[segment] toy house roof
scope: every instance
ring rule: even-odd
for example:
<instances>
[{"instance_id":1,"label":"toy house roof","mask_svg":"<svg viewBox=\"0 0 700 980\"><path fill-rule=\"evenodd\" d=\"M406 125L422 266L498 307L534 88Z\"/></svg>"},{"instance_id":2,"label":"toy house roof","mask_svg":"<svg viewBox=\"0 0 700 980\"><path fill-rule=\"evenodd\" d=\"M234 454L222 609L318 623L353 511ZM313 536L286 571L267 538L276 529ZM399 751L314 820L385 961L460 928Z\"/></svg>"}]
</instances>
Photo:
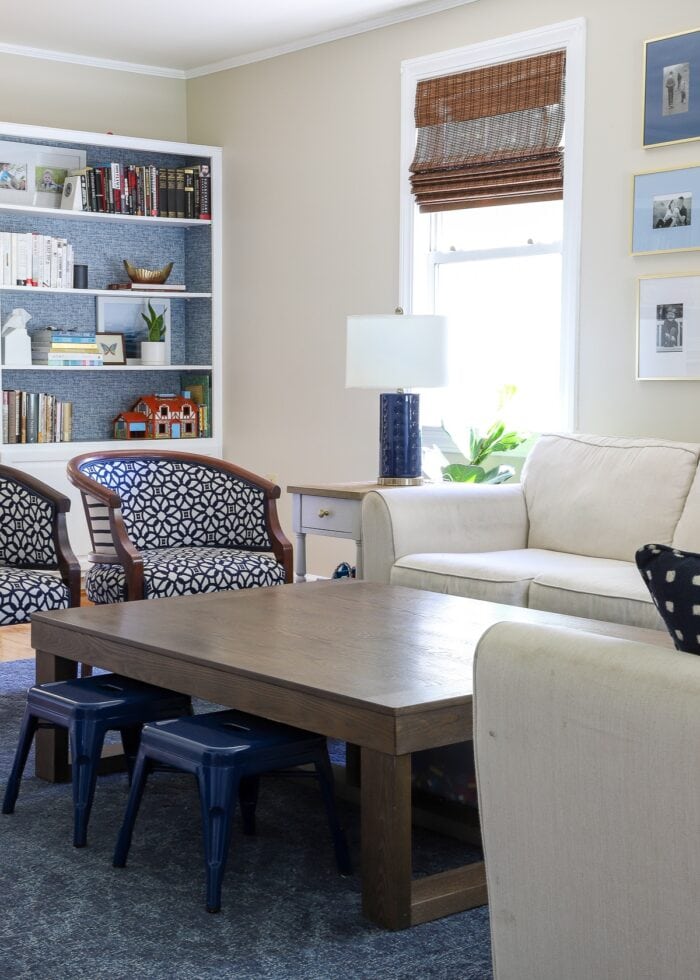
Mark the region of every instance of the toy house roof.
<instances>
[{"instance_id":1,"label":"toy house roof","mask_svg":"<svg viewBox=\"0 0 700 980\"><path fill-rule=\"evenodd\" d=\"M144 403L152 412L156 413L161 405L167 405L172 410L180 410L187 405L195 411L197 410L197 403L190 399L185 398L181 396L168 396L144 395L137 399L132 407L132 411L139 404Z\"/></svg>"}]
</instances>

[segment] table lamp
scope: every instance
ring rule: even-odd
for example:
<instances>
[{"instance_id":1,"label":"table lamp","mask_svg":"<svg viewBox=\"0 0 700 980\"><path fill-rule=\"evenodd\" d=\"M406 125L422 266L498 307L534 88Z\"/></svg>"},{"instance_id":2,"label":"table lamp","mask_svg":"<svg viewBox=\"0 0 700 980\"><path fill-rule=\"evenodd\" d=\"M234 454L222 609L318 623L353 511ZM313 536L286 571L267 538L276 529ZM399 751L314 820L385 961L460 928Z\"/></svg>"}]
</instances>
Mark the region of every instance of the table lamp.
<instances>
[{"instance_id":1,"label":"table lamp","mask_svg":"<svg viewBox=\"0 0 700 980\"><path fill-rule=\"evenodd\" d=\"M395 393L380 394L380 470L378 482L383 485L404 486L418 485L422 482L421 443L419 416L419 394L404 392L405 388L441 387L447 383L447 322L445 317L434 315L403 315L399 309L394 315L350 315L347 320L346 388L396 389Z\"/></svg>"}]
</instances>

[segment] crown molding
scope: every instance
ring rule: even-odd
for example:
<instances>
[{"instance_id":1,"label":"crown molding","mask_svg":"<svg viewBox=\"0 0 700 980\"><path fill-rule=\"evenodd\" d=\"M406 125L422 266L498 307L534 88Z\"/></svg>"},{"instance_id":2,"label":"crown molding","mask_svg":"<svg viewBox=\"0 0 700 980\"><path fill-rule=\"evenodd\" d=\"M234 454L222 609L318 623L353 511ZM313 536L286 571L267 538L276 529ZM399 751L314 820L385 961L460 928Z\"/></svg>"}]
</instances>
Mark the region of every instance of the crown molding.
<instances>
[{"instance_id":1,"label":"crown molding","mask_svg":"<svg viewBox=\"0 0 700 980\"><path fill-rule=\"evenodd\" d=\"M71 53L4 43L0 43L0 54L4 54L73 64L90 67L179 79L185 80L186 76L185 70L175 68L146 65L107 59Z\"/></svg>"},{"instance_id":2,"label":"crown molding","mask_svg":"<svg viewBox=\"0 0 700 980\"><path fill-rule=\"evenodd\" d=\"M477 2L479 0L426 0L426 2L344 27L299 39L285 44L194 68L185 70L185 75L187 79L203 76L273 58L323 44L368 32L395 24L441 12L445 10Z\"/></svg>"},{"instance_id":3,"label":"crown molding","mask_svg":"<svg viewBox=\"0 0 700 980\"><path fill-rule=\"evenodd\" d=\"M0 54L4 54L72 64L83 66L184 80L215 73L280 56L341 39L357 35L478 1L474 0L425 0L425 2L384 15L344 27L299 39L291 42L190 69L183 69L161 66L145 65L78 54L4 43L0 43Z\"/></svg>"}]
</instances>

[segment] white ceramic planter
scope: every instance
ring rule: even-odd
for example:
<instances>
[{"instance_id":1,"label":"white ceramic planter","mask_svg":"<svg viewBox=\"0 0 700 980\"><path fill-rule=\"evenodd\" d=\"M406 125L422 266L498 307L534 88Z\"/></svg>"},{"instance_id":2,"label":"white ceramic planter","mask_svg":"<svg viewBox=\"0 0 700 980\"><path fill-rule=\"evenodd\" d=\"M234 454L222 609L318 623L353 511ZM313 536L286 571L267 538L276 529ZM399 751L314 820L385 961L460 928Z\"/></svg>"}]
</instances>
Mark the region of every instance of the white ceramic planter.
<instances>
[{"instance_id":1,"label":"white ceramic planter","mask_svg":"<svg viewBox=\"0 0 700 980\"><path fill-rule=\"evenodd\" d=\"M145 365L164 365L166 362L166 346L165 342L161 342L141 341L141 363Z\"/></svg>"}]
</instances>

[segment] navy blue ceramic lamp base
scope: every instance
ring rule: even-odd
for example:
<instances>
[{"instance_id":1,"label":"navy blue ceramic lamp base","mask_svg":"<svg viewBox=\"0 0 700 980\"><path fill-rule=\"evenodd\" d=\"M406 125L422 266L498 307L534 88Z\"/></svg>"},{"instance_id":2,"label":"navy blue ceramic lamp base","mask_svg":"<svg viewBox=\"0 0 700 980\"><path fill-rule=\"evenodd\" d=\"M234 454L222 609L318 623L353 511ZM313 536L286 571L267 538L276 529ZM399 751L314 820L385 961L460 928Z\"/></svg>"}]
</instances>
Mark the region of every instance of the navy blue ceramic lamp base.
<instances>
[{"instance_id":1,"label":"navy blue ceramic lamp base","mask_svg":"<svg viewBox=\"0 0 700 980\"><path fill-rule=\"evenodd\" d=\"M422 483L421 436L419 418L419 394L396 393L381 393L380 398L380 464L379 483L387 485L414 485Z\"/></svg>"}]
</instances>

